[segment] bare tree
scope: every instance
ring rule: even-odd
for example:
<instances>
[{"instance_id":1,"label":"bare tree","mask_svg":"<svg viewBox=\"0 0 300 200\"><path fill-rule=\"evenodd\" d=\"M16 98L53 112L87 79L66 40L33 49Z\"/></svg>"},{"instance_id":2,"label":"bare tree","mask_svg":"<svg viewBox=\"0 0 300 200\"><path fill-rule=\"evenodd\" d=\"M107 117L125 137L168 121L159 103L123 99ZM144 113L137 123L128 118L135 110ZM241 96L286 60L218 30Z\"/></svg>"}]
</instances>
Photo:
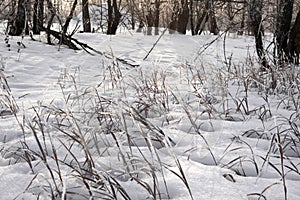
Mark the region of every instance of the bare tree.
<instances>
[{"instance_id":1,"label":"bare tree","mask_svg":"<svg viewBox=\"0 0 300 200\"><path fill-rule=\"evenodd\" d=\"M182 34L186 34L187 27L189 19L189 5L188 0L181 0L180 8L179 10L177 24L177 31Z\"/></svg>"},{"instance_id":2,"label":"bare tree","mask_svg":"<svg viewBox=\"0 0 300 200\"><path fill-rule=\"evenodd\" d=\"M65 34L66 34L71 20L74 14L76 7L78 3L78 2L79 1L75 0L74 1L72 5L72 7L68 16L67 17L65 22L62 28L62 33ZM55 15L53 5L51 3L50 1L48 4L49 11L50 9L53 10L53 14Z\"/></svg>"},{"instance_id":3,"label":"bare tree","mask_svg":"<svg viewBox=\"0 0 300 200\"><path fill-rule=\"evenodd\" d=\"M43 26L44 18L44 0L36 0L34 1L33 12L33 25L32 30L34 34L39 34Z\"/></svg>"},{"instance_id":4,"label":"bare tree","mask_svg":"<svg viewBox=\"0 0 300 200\"><path fill-rule=\"evenodd\" d=\"M136 5L134 1L135 0L126 0L127 7L130 14L131 22L131 27L134 31L135 27L136 19L135 20L136 15L135 11Z\"/></svg>"},{"instance_id":5,"label":"bare tree","mask_svg":"<svg viewBox=\"0 0 300 200\"><path fill-rule=\"evenodd\" d=\"M146 6L146 11L145 15L147 28L147 35L152 35L152 29L154 25L154 13L153 8L151 4L151 1L149 0L147 1L146 1L144 5Z\"/></svg>"},{"instance_id":6,"label":"bare tree","mask_svg":"<svg viewBox=\"0 0 300 200\"><path fill-rule=\"evenodd\" d=\"M89 4L88 0L82 0L82 14L83 30L85 32L91 32L91 25L90 21L89 8Z\"/></svg>"},{"instance_id":7,"label":"bare tree","mask_svg":"<svg viewBox=\"0 0 300 200\"><path fill-rule=\"evenodd\" d=\"M151 0L148 0L144 1L139 1L137 6L135 3L135 13L138 17L139 23L139 27L138 32L141 32L142 28L144 28L145 25L146 27L146 34L148 35L152 35L153 27L155 27L154 29L155 35L158 35L159 33L160 16L161 8L161 0L156 0L152 2Z\"/></svg>"},{"instance_id":8,"label":"bare tree","mask_svg":"<svg viewBox=\"0 0 300 200\"><path fill-rule=\"evenodd\" d=\"M168 26L169 32L171 34L175 33L175 32L177 29L177 25L178 17L179 7L180 7L178 2L176 1L175 0L174 4L171 14L171 18L170 22Z\"/></svg>"},{"instance_id":9,"label":"bare tree","mask_svg":"<svg viewBox=\"0 0 300 200\"><path fill-rule=\"evenodd\" d=\"M194 22L191 21L192 28L191 26L192 29L193 27L192 34L200 34L202 33L204 29L206 24L208 25L209 31L215 35L216 35L219 33L219 29L217 25L217 22L215 14L215 7L214 5L215 1L213 0L205 0L204 3L204 5L199 5L197 0L196 4L197 2L196 6L193 5L194 8L190 7L192 13L197 13L197 16L194 18L195 22ZM195 9L195 12L194 10L192 9Z\"/></svg>"},{"instance_id":10,"label":"bare tree","mask_svg":"<svg viewBox=\"0 0 300 200\"><path fill-rule=\"evenodd\" d=\"M291 27L291 23L293 11L294 0L280 0L279 3L278 7L278 11L276 27L275 34L276 40L276 44L278 56L280 61L284 61L285 57L289 55L288 48L288 42L289 32Z\"/></svg>"},{"instance_id":11,"label":"bare tree","mask_svg":"<svg viewBox=\"0 0 300 200\"><path fill-rule=\"evenodd\" d=\"M266 57L263 45L263 37L262 20L262 16L263 0L250 0L249 9L250 18L251 24L251 28L253 32L255 38L256 50L258 56L261 62L262 66L261 70L262 69L263 70L270 67L269 66Z\"/></svg>"},{"instance_id":12,"label":"bare tree","mask_svg":"<svg viewBox=\"0 0 300 200\"><path fill-rule=\"evenodd\" d=\"M160 0L155 0L155 12L154 23L155 31L155 35L158 35L159 33L159 28L160 12L160 2L161 4Z\"/></svg>"},{"instance_id":13,"label":"bare tree","mask_svg":"<svg viewBox=\"0 0 300 200\"><path fill-rule=\"evenodd\" d=\"M189 6L189 12L190 10L189 15L190 26L192 34L193 35L195 35L194 20L193 16L194 12L194 1L190 1Z\"/></svg>"},{"instance_id":14,"label":"bare tree","mask_svg":"<svg viewBox=\"0 0 300 200\"><path fill-rule=\"evenodd\" d=\"M9 35L21 35L23 32L26 26L26 10L27 0L19 0L18 3L17 9L17 13L10 25Z\"/></svg>"},{"instance_id":15,"label":"bare tree","mask_svg":"<svg viewBox=\"0 0 300 200\"><path fill-rule=\"evenodd\" d=\"M246 11L246 3L243 3L242 12L241 20L240 27L238 31L238 35L243 35L245 26Z\"/></svg>"},{"instance_id":16,"label":"bare tree","mask_svg":"<svg viewBox=\"0 0 300 200\"><path fill-rule=\"evenodd\" d=\"M2 2L1 5L3 6L1 10L1 17L7 18L8 20L8 25L6 31L7 35L10 31L10 27L13 23L15 15L17 2L15 1L17 0L13 0L11 1L7 4L4 3L6 2ZM4 11L7 10L7 12Z\"/></svg>"},{"instance_id":17,"label":"bare tree","mask_svg":"<svg viewBox=\"0 0 300 200\"><path fill-rule=\"evenodd\" d=\"M293 63L299 64L300 46L300 9L297 14L297 16L293 26L290 32L289 43L288 42L289 53L290 61L295 62Z\"/></svg>"},{"instance_id":18,"label":"bare tree","mask_svg":"<svg viewBox=\"0 0 300 200\"><path fill-rule=\"evenodd\" d=\"M108 20L107 24L108 24L107 30L107 34L116 34L117 29L119 25L121 18L121 14L119 9L120 3L121 5L121 0L120 0L118 5L117 0L107 0L108 10Z\"/></svg>"},{"instance_id":19,"label":"bare tree","mask_svg":"<svg viewBox=\"0 0 300 200\"><path fill-rule=\"evenodd\" d=\"M203 32L205 23L207 22L208 18L208 13L206 9L206 6L203 7L205 8L201 8L199 5L196 10L197 16L195 20L195 28L194 32L195 34L199 34L199 35Z\"/></svg>"},{"instance_id":20,"label":"bare tree","mask_svg":"<svg viewBox=\"0 0 300 200\"><path fill-rule=\"evenodd\" d=\"M208 12L208 16L209 26L210 32L214 34L215 35L217 35L219 33L219 29L218 28L216 19L215 14L214 0L207 0L206 3L206 9Z\"/></svg>"}]
</instances>

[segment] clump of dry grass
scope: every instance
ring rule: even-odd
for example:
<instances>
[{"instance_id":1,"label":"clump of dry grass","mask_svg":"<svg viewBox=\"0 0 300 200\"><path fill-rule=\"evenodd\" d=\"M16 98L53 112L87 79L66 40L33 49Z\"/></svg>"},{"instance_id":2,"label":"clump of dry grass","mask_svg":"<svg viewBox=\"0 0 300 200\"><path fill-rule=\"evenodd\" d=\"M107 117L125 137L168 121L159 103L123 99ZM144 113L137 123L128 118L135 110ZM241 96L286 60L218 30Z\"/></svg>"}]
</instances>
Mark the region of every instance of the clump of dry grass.
<instances>
[{"instance_id":1,"label":"clump of dry grass","mask_svg":"<svg viewBox=\"0 0 300 200\"><path fill-rule=\"evenodd\" d=\"M159 80L157 72L149 79L144 79L144 86L132 85L140 94L135 101L110 98L103 90L108 91L104 83L105 75L101 84L93 87L82 88L76 81L77 74L70 74L65 71L61 75L58 81L62 95L60 99L54 99L49 103L44 103L34 106L23 115L16 115L16 119L23 118L21 126L23 137L20 145L17 149L12 148L3 150L7 156L11 155L19 158L16 162L27 162L34 176L31 183L23 193L30 193L37 196L45 194L53 199L81 198L86 199L94 198L117 199L131 199L130 195L123 186L122 182L131 180L151 198L156 199L170 198L165 173L169 171L176 175L184 184L193 197L179 160L174 158L174 165L178 167L179 173L175 172L167 164L163 163L160 157L159 149L174 146L175 142L158 126L153 124L149 118L153 113L163 115L168 112L169 96L170 94L163 80ZM119 90L120 80L112 79L116 82L111 86L111 90ZM98 162L106 157L111 157L112 163ZM148 113L140 108L146 104L151 107ZM114 73L117 68L107 68L110 74ZM49 175L39 176L41 169ZM124 96L128 95L124 89ZM40 184L41 190L37 189ZM108 167L113 164L117 166Z\"/></svg>"}]
</instances>

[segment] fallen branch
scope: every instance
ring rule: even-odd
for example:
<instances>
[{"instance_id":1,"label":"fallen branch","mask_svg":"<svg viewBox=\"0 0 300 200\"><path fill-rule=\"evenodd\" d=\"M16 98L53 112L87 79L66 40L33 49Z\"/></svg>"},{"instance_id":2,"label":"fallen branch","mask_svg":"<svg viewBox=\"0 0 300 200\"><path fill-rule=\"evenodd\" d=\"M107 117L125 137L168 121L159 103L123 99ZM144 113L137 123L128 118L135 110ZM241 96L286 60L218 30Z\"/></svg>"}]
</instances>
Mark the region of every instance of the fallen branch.
<instances>
[{"instance_id":1,"label":"fallen branch","mask_svg":"<svg viewBox=\"0 0 300 200\"><path fill-rule=\"evenodd\" d=\"M149 52L147 54L144 58L143 60L145 61L153 50L160 40L165 33L168 28L165 28L161 35L160 35L156 41L153 45Z\"/></svg>"},{"instance_id":2,"label":"fallen branch","mask_svg":"<svg viewBox=\"0 0 300 200\"><path fill-rule=\"evenodd\" d=\"M103 52L97 50L85 43L83 43L78 40L74 38L71 38L72 42L73 41L77 44L84 50L88 53L92 55L94 55L88 50L91 50L93 52L106 57L107 58L112 59L116 59L116 61L121 62L123 64L128 65L132 67L137 67L140 65L138 64L134 64L130 63L126 60L122 58L114 57L111 53Z\"/></svg>"},{"instance_id":3,"label":"fallen branch","mask_svg":"<svg viewBox=\"0 0 300 200\"><path fill-rule=\"evenodd\" d=\"M115 57L111 54L106 52L102 52L95 49L87 44L80 41L79 40L67 35L57 31L45 28L42 28L42 30L53 36L60 41L60 43L65 45L67 46L71 49L77 50L81 50L82 49L91 55L95 55L93 53L104 56L109 59L114 59L119 62L126 65L133 67L137 67L140 65L131 63L125 59L121 58ZM81 49L78 47L79 45L81 48Z\"/></svg>"},{"instance_id":4,"label":"fallen branch","mask_svg":"<svg viewBox=\"0 0 300 200\"><path fill-rule=\"evenodd\" d=\"M70 49L79 50L81 50L71 41L71 37L67 36L68 35L63 34L60 32L42 27L42 30L46 32L46 33L51 35L53 36L60 41L60 43L65 45L69 47Z\"/></svg>"},{"instance_id":5,"label":"fallen branch","mask_svg":"<svg viewBox=\"0 0 300 200\"><path fill-rule=\"evenodd\" d=\"M227 29L219 35L215 39L208 43L204 45L199 49L195 58L194 57L194 62L197 60L200 55L204 52L214 43L225 34L229 31L229 28Z\"/></svg>"}]
</instances>

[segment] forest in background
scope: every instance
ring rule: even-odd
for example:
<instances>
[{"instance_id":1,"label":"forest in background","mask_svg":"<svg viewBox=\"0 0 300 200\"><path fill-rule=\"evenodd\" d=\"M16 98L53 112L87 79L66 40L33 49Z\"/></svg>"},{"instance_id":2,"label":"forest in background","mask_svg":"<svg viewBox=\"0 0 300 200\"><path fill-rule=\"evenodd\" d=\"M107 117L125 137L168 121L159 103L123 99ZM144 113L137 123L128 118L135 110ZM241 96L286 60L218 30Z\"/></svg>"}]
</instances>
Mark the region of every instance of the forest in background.
<instances>
[{"instance_id":1,"label":"forest in background","mask_svg":"<svg viewBox=\"0 0 300 200\"><path fill-rule=\"evenodd\" d=\"M83 32L102 32L108 34L116 34L118 27L123 26L129 30L143 31L148 35L154 34L158 36L160 27L168 28L170 34L175 33L186 34L187 31L193 35L200 35L205 31L215 35L222 34L228 32L234 32L240 35L247 34L255 36L257 56L259 57L262 67L262 71L270 68L270 61L267 57L264 46L263 38L265 32L274 34L274 41L273 62L277 65L283 65L283 63L299 63L300 43L300 13L298 0L195 0L148 0L144 1L138 0L111 0L103 1L75 0L71 1L55 0L17 0L9 1L3 0L0 5L1 13L1 19L8 21L7 34L12 35L33 34L38 34L42 31L47 32L48 44L52 43L51 37L56 38L61 44L65 44L71 48L76 49L76 45L69 39L81 28ZM68 30L71 20L79 16L78 13L82 13L77 25L72 31ZM60 26L59 30L55 30L51 27L54 23ZM92 22L97 22L96 26L92 25Z\"/></svg>"}]
</instances>

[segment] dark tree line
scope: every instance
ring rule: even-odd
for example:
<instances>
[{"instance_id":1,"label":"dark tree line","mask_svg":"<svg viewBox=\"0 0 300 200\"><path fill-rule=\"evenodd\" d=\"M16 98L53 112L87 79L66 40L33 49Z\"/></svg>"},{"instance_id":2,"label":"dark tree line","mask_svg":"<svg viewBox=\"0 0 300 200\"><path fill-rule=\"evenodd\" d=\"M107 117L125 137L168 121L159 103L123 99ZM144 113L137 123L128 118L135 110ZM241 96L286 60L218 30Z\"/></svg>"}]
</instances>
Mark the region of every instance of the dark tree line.
<instances>
[{"instance_id":1,"label":"dark tree line","mask_svg":"<svg viewBox=\"0 0 300 200\"><path fill-rule=\"evenodd\" d=\"M300 35L299 37L300 25L299 0L190 0L101 0L102 3L106 3L107 7L103 9L106 16L106 34L115 34L123 19L131 19L131 27L134 29L137 25L139 31L144 29L146 34L159 34L159 27L167 27L170 33L175 33L186 34L188 30L192 35L197 35L201 34L205 31L215 35L224 30L235 31L239 34L251 33L255 37L257 53L263 67L268 69L269 65L263 43L264 31L274 32L277 63L294 62L299 62ZM76 12L82 11L82 26L84 32L92 32L89 7L95 0L75 0L71 1L72 5L65 15L65 17L58 13L60 12L53 2L58 2L61 0L3 0L0 5L1 13L7 13L7 17L9 21L9 34L14 35L28 34L31 30L33 34L39 34L41 30L50 32L51 25L55 21L61 25L62 35L72 34L67 32L70 22ZM4 11L9 7L8 12Z\"/></svg>"},{"instance_id":2,"label":"dark tree line","mask_svg":"<svg viewBox=\"0 0 300 200\"><path fill-rule=\"evenodd\" d=\"M292 24L295 2L294 0L279 0L277 5L276 22L274 32L276 50L275 54L275 58L276 58L274 62L278 65L282 65L287 62L299 63L300 30L300 10L297 11L296 19ZM263 39L263 34L264 30L263 25L263 0L251 0L249 5L250 9L250 13L251 29L255 37L257 54L261 62L263 69L271 69L266 58L266 54L264 50Z\"/></svg>"},{"instance_id":3,"label":"dark tree line","mask_svg":"<svg viewBox=\"0 0 300 200\"><path fill-rule=\"evenodd\" d=\"M299 52L300 40L299 42L300 32L300 10L298 11L296 19L293 25L292 23L293 9L294 4L294 0L280 0L279 3L278 10L278 14L275 35L276 39L277 51L279 58L279 62L281 62L285 60L293 61L297 61L298 63L299 58Z\"/></svg>"}]
</instances>

